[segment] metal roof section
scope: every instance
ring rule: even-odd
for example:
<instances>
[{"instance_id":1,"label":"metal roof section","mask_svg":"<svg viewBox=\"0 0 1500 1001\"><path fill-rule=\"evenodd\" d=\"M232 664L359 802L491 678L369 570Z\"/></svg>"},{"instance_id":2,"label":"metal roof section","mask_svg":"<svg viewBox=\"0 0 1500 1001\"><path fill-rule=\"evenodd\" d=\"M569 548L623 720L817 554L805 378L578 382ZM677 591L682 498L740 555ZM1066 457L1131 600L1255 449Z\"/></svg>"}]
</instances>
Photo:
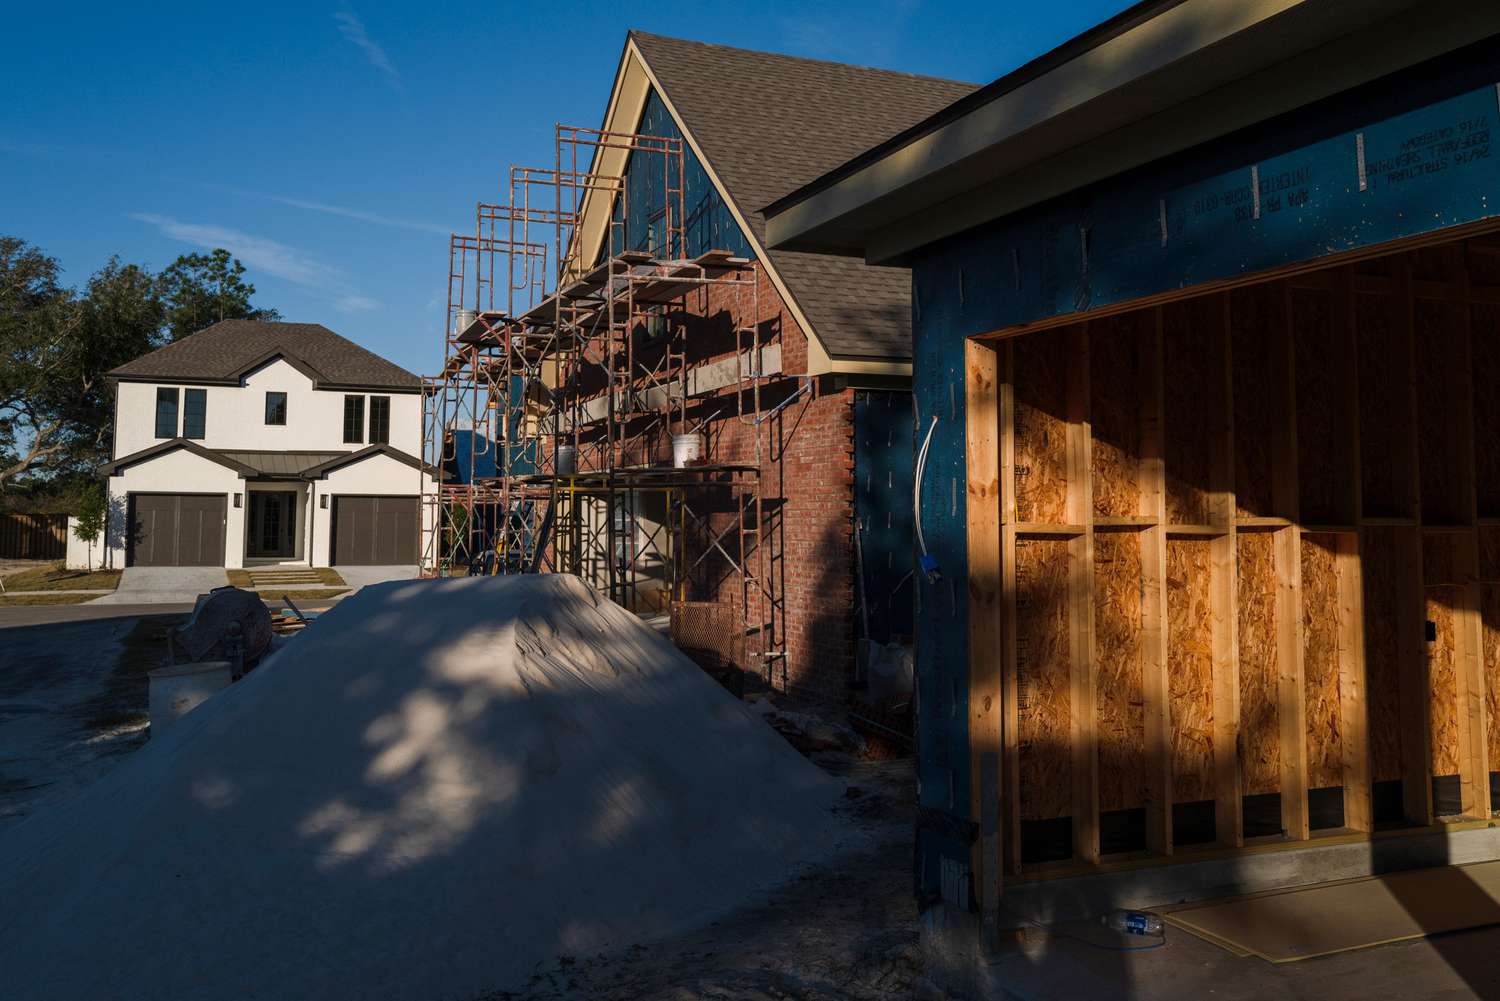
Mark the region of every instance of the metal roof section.
<instances>
[{"instance_id":1,"label":"metal roof section","mask_svg":"<svg viewBox=\"0 0 1500 1001\"><path fill-rule=\"evenodd\" d=\"M165 441L122 457L99 464L96 468L99 475L106 477L119 475L128 467L150 461L163 455L179 450L185 450L199 457L226 467L237 473L240 478L255 478L259 473L255 467L235 459L232 455L205 447L192 440L180 437Z\"/></svg>"},{"instance_id":2,"label":"metal roof section","mask_svg":"<svg viewBox=\"0 0 1500 1001\"><path fill-rule=\"evenodd\" d=\"M307 452L255 450L218 450L220 454L236 462L255 469L260 477L298 479L304 478L307 470L318 465L335 460L349 453L338 451Z\"/></svg>"},{"instance_id":3,"label":"metal roof section","mask_svg":"<svg viewBox=\"0 0 1500 1001\"><path fill-rule=\"evenodd\" d=\"M771 248L860 257L870 263L899 264L921 246L1417 64L1500 32L1500 5L1448 0L1366 0L1357 4L1325 0L1157 0L1139 5L767 206L766 236Z\"/></svg>"}]
</instances>

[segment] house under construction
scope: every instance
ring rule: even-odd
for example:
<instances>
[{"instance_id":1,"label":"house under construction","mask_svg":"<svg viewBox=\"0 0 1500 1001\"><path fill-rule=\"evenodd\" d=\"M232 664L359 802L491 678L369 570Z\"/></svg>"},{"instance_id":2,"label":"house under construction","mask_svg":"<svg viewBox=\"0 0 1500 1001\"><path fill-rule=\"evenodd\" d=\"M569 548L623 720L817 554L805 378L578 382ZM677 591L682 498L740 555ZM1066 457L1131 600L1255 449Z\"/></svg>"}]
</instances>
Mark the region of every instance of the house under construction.
<instances>
[{"instance_id":1,"label":"house under construction","mask_svg":"<svg viewBox=\"0 0 1500 1001\"><path fill-rule=\"evenodd\" d=\"M911 449L909 276L905 271L764 250L759 207L831 167L848 150L881 140L971 89L968 85L634 34L628 39L601 128L558 126L551 165L510 168L499 200L478 204L472 231L451 238L443 368L424 389L426 454L448 474L427 502L432 533L422 562L434 574L547 571L577 573L621 604L643 614L670 614L673 637L709 667L739 668L778 688L798 688L841 699L859 687L856 641L909 642L912 594L909 570ZM889 730L903 731L910 697L896 697L867 715ZM736 101L726 105L719 82L737 79Z\"/></svg>"}]
</instances>

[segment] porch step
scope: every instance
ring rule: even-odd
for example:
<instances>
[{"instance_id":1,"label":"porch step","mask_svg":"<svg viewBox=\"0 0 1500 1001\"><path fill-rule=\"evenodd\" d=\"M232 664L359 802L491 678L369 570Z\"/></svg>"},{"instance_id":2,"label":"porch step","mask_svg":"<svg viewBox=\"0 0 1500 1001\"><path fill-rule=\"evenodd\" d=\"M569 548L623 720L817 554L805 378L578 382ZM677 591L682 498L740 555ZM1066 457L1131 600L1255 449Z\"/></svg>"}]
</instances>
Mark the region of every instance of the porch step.
<instances>
[{"instance_id":1,"label":"porch step","mask_svg":"<svg viewBox=\"0 0 1500 1001\"><path fill-rule=\"evenodd\" d=\"M322 579L318 574L311 572L285 571L265 572L256 572L252 571L249 575L252 585L257 586L288 584L322 584Z\"/></svg>"}]
</instances>

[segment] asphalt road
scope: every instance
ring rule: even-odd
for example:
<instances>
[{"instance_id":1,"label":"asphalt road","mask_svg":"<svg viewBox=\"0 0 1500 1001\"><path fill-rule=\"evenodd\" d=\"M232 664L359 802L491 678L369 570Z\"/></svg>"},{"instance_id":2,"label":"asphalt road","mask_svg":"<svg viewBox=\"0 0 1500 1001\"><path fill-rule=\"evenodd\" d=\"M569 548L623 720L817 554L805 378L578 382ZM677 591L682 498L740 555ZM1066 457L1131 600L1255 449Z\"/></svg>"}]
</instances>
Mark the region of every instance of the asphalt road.
<instances>
[{"instance_id":1,"label":"asphalt road","mask_svg":"<svg viewBox=\"0 0 1500 1001\"><path fill-rule=\"evenodd\" d=\"M0 629L18 627L89 621L104 619L192 612L192 603L110 604L83 603L70 605L44 605L0 607ZM337 603L340 598L320 598L299 602L303 606L322 608ZM280 607L279 601L273 604Z\"/></svg>"}]
</instances>

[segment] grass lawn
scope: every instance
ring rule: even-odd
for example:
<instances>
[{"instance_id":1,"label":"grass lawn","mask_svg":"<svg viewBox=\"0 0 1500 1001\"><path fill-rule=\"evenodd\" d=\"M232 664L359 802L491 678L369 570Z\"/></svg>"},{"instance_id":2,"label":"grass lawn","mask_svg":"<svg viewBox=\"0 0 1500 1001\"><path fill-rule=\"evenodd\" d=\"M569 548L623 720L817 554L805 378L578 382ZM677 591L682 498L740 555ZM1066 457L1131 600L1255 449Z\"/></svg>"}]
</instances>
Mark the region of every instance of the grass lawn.
<instances>
[{"instance_id":1,"label":"grass lawn","mask_svg":"<svg viewBox=\"0 0 1500 1001\"><path fill-rule=\"evenodd\" d=\"M326 568L311 568L311 572L317 576L318 580L321 584L342 588L348 585L335 569ZM230 569L226 571L230 585L237 587L246 588L254 586L251 577L252 570L240 569ZM253 572L262 573L292 572L305 573L310 568L302 567L280 568L268 567L266 568L254 568Z\"/></svg>"},{"instance_id":2,"label":"grass lawn","mask_svg":"<svg viewBox=\"0 0 1500 1001\"><path fill-rule=\"evenodd\" d=\"M261 589L257 593L261 599L269 603L275 603L279 605L284 596L288 596L301 607L303 601L310 599L324 599L347 593L349 588L337 588L307 589L302 590L292 589Z\"/></svg>"},{"instance_id":3,"label":"grass lawn","mask_svg":"<svg viewBox=\"0 0 1500 1001\"><path fill-rule=\"evenodd\" d=\"M4 577L5 592L40 592L77 589L116 589L122 570L103 570L91 571L66 569L62 561Z\"/></svg>"},{"instance_id":4,"label":"grass lawn","mask_svg":"<svg viewBox=\"0 0 1500 1001\"><path fill-rule=\"evenodd\" d=\"M37 592L0 594L0 607L28 605L59 605L79 603L90 601L101 596L92 594L57 594L41 591Z\"/></svg>"}]
</instances>

